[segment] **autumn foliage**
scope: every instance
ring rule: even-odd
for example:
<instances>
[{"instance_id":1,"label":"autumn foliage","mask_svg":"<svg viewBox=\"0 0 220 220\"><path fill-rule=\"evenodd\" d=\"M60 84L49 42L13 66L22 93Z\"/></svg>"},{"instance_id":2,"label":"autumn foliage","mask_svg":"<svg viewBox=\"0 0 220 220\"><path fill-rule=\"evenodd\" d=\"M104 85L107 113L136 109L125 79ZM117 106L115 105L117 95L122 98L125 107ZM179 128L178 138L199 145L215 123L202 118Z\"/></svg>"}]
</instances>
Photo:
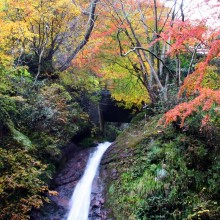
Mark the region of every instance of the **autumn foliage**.
<instances>
[{"instance_id":1,"label":"autumn foliage","mask_svg":"<svg viewBox=\"0 0 220 220\"><path fill-rule=\"evenodd\" d=\"M186 118L193 115L193 113L194 113L198 112L199 108L205 113L203 118L202 125L204 125L208 122L210 118L209 114L209 110L214 107L214 111L219 115L220 97L220 90L215 91L211 89L200 89L200 93L197 97L192 100L191 101L182 103L178 105L173 109L172 109L165 114L165 124L169 124L171 122L176 121L181 118L181 127L183 126Z\"/></svg>"},{"instance_id":2,"label":"autumn foliage","mask_svg":"<svg viewBox=\"0 0 220 220\"><path fill-rule=\"evenodd\" d=\"M191 116L195 113L201 111L203 112L202 126L206 125L210 121L211 117L210 112L212 109L219 117L220 109L220 76L217 67L212 64L212 60L218 60L220 56L220 49L219 30L211 30L200 23L192 26L189 22L181 22L180 23L174 24L174 26L169 29L169 34L162 35L162 39L167 40L168 35L172 39L174 43L172 44L169 52L173 55L177 55L179 53L183 53L190 49L190 46L197 44L201 45L207 49L207 53L203 53L203 57L200 61L196 66L194 71L186 77L183 84L180 88L178 96L181 97L186 96L189 100L188 102L181 103L169 111L165 115L165 124L179 120L181 121L181 126L183 126L186 119ZM178 26L179 32L176 29Z\"/></svg>"},{"instance_id":3,"label":"autumn foliage","mask_svg":"<svg viewBox=\"0 0 220 220\"><path fill-rule=\"evenodd\" d=\"M55 163L60 159L61 147L85 129L91 129L88 115L77 102L85 102L87 93L93 95L94 101L98 102L100 89L109 89L113 98L128 108L137 108L141 109L148 104L154 113L166 112L162 121L166 125L176 121L182 128L189 118L199 115L202 127L214 122L215 128L220 125L220 75L219 70L220 48L220 30L209 26L206 20L193 20L179 16L178 11L182 10L181 6L175 9L165 6L164 1L154 0L15 0L0 0L0 152L0 219L28 219L31 209L41 207L49 194L56 195L56 191L50 191L47 184L55 170ZM182 103L173 100L177 92ZM217 12L219 3L211 8ZM203 0L208 5L211 0ZM159 109L162 105L167 108Z\"/></svg>"}]
</instances>

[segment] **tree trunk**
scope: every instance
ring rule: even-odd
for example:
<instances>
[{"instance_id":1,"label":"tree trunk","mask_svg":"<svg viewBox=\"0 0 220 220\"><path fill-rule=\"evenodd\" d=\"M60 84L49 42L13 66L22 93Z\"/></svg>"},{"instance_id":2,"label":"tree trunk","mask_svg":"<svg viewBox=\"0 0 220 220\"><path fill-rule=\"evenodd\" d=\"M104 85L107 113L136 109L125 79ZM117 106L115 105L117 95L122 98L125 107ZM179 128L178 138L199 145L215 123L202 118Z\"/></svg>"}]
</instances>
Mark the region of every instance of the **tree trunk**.
<instances>
[{"instance_id":1,"label":"tree trunk","mask_svg":"<svg viewBox=\"0 0 220 220\"><path fill-rule=\"evenodd\" d=\"M95 22L96 18L95 13L96 7L99 0L93 0L90 6L91 7L90 12L88 23L88 25L83 39L72 53L67 59L58 69L58 71L64 71L70 67L71 63L71 62L82 48L86 45L89 39L91 34L94 27Z\"/></svg>"}]
</instances>

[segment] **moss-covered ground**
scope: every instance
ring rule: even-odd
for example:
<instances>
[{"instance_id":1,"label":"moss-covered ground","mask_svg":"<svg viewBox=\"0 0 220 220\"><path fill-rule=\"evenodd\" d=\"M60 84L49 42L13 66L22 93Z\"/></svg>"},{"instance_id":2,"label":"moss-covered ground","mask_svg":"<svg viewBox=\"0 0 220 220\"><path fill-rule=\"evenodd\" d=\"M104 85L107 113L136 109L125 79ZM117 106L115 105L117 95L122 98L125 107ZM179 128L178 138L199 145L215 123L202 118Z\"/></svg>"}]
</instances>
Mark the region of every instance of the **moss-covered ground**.
<instances>
[{"instance_id":1,"label":"moss-covered ground","mask_svg":"<svg viewBox=\"0 0 220 220\"><path fill-rule=\"evenodd\" d=\"M158 120L160 116L150 118L147 122L145 120L134 123L118 137L113 146L107 153L103 163L107 173L105 178L106 188L107 207L110 211L110 218L120 220L144 220L148 219L152 220L187 219L215 220L220 219L220 190L219 186L220 182L220 159L218 143L212 142L203 135L198 132L180 131L175 130L172 126L164 127L158 124Z\"/></svg>"}]
</instances>

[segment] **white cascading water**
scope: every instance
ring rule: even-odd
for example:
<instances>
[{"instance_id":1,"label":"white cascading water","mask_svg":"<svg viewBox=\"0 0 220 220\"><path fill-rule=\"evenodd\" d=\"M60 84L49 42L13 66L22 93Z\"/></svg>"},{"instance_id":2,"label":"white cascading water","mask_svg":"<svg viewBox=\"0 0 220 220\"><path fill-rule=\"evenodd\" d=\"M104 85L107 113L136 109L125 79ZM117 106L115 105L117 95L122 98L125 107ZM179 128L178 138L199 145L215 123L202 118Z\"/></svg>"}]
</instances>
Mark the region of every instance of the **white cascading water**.
<instances>
[{"instance_id":1,"label":"white cascading water","mask_svg":"<svg viewBox=\"0 0 220 220\"><path fill-rule=\"evenodd\" d=\"M111 144L112 143L106 142L98 145L94 153L92 153L89 159L84 173L82 178L81 179L77 184L74 190L70 203L70 211L68 215L67 220L88 220L89 211L90 205L90 198L92 187L92 183L95 176L100 163L102 157L104 153Z\"/></svg>"}]
</instances>

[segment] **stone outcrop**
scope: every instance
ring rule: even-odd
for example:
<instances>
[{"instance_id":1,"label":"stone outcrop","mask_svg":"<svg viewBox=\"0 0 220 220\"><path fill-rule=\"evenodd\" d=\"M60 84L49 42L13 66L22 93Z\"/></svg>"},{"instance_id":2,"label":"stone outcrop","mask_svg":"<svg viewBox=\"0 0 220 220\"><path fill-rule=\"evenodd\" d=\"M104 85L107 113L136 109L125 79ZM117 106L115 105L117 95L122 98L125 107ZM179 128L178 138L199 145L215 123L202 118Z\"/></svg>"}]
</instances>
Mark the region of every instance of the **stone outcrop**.
<instances>
[{"instance_id":1,"label":"stone outcrop","mask_svg":"<svg viewBox=\"0 0 220 220\"><path fill-rule=\"evenodd\" d=\"M89 155L93 150L93 148L88 148L84 149L77 146L72 143L64 149L61 167L56 176L53 180L51 184L52 187L51 190L55 190L58 194L57 196L50 196L50 203L45 203L44 207L40 210L36 210L32 212L31 219L34 220L58 220L65 219L68 213L69 208L69 204L74 188L82 176L84 172L86 165L88 161ZM90 207L89 220L106 220L106 212L104 206L105 200L103 196L103 183L98 173L95 178L92 189L91 198L91 203Z\"/></svg>"},{"instance_id":2,"label":"stone outcrop","mask_svg":"<svg viewBox=\"0 0 220 220\"><path fill-rule=\"evenodd\" d=\"M73 192L75 186L80 179L84 172L85 167L88 160L89 154L92 150L91 148L83 149L72 144L64 150L64 156L62 160L64 164L65 163L51 183L53 190L57 191L58 195L49 197L51 203L45 203L44 207L39 211L33 211L31 219L34 220L59 220L64 218L68 212L69 206L69 202Z\"/></svg>"}]
</instances>

